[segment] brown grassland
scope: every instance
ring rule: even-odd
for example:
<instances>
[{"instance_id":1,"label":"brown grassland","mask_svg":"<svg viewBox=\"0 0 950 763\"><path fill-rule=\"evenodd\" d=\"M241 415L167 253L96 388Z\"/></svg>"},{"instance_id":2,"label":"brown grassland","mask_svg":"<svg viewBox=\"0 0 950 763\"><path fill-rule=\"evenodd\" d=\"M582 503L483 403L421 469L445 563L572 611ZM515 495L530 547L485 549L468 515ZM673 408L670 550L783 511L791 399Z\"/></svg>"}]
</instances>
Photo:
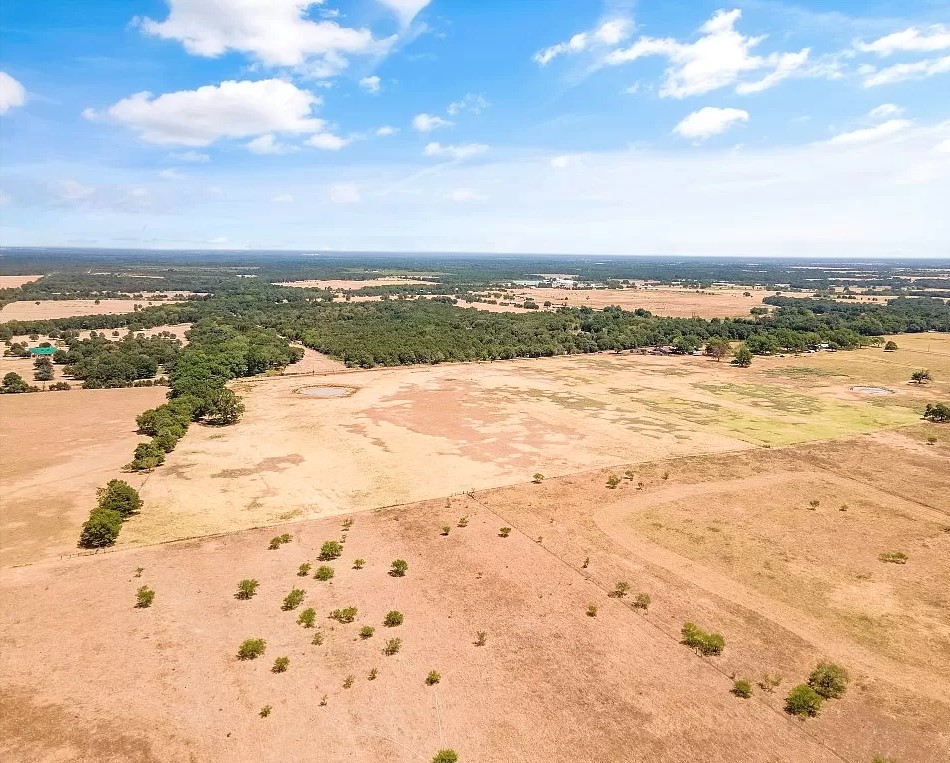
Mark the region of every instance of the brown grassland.
<instances>
[{"instance_id":1,"label":"brown grassland","mask_svg":"<svg viewBox=\"0 0 950 763\"><path fill-rule=\"evenodd\" d=\"M429 761L439 748L457 749L461 762L651 760L767 761L940 762L950 759L950 427L920 421L925 402L950 399L950 336L926 334L894 337L901 348L760 358L747 370L706 359L607 354L537 360L349 371L311 351L288 373L234 383L248 411L234 428L193 427L160 469L129 480L141 489L146 508L125 524L115 551L73 555L80 520L103 484L131 457L135 414L157 402L164 390L151 388L0 397L4 466L0 597L0 757L35 761ZM852 674L848 691L805 722L783 712L783 698L822 658L841 663ZM679 642L683 622L693 621L726 637L722 656L701 657ZM330 538L346 541L329 583L296 574ZM237 645L250 636L267 640L264 657L240 662ZM258 595L246 602L233 596L242 577L260 580ZM145 583L158 593L150 609L135 609L135 590ZM281 611L281 600L295 586L307 592L297 611ZM735 677L753 682L753 696L745 701L729 693ZM936 380L927 387L909 384L911 370L928 367ZM358 607L351 625L327 619L331 609ZM907 554L906 564L885 564L878 556L894 550ZM386 574L397 557L410 564L405 578ZM755 685L767 674L783 677L772 693ZM306 607L316 609L316 628L296 624ZM404 641L397 655L383 655L384 642L396 636ZM313 387L337 387L340 397L309 397ZM404 625L383 627L389 610L405 613ZM609 596L618 580L632 584L629 597ZM294 540L273 551L267 541L283 532ZM630 606L641 591L652 598L646 611ZM270 671L278 656L290 657L287 673ZM882 387L892 394L864 395L857 386ZM430 670L441 672L440 683L425 685Z\"/></svg>"},{"instance_id":2,"label":"brown grassland","mask_svg":"<svg viewBox=\"0 0 950 763\"><path fill-rule=\"evenodd\" d=\"M14 301L0 308L0 321L10 321L15 320L28 321L101 314L120 314L132 312L134 303L144 306L177 302L181 300L170 299L154 300L143 299L139 300L127 299L101 299L98 304L93 300L69 300Z\"/></svg>"}]
</instances>

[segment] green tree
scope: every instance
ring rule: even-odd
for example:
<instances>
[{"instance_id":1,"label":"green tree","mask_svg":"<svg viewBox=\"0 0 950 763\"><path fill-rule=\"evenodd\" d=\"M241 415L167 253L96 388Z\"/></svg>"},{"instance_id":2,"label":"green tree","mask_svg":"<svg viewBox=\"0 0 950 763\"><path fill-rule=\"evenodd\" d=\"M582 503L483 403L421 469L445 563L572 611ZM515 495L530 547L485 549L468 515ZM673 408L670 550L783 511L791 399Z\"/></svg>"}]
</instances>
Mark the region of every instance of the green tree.
<instances>
[{"instance_id":1,"label":"green tree","mask_svg":"<svg viewBox=\"0 0 950 763\"><path fill-rule=\"evenodd\" d=\"M98 490L98 505L102 508L116 511L125 518L141 510L143 503L137 490L123 480L114 479L109 481L105 487Z\"/></svg>"},{"instance_id":2,"label":"green tree","mask_svg":"<svg viewBox=\"0 0 950 763\"><path fill-rule=\"evenodd\" d=\"M950 405L941 403L926 404L924 415L925 419L936 423L940 423L950 421Z\"/></svg>"},{"instance_id":3,"label":"green tree","mask_svg":"<svg viewBox=\"0 0 950 763\"><path fill-rule=\"evenodd\" d=\"M748 346L743 343L737 348L732 364L745 368L751 366L752 362L752 354Z\"/></svg>"},{"instance_id":4,"label":"green tree","mask_svg":"<svg viewBox=\"0 0 950 763\"><path fill-rule=\"evenodd\" d=\"M911 375L912 382L921 385L933 380L929 370L916 370Z\"/></svg>"},{"instance_id":5,"label":"green tree","mask_svg":"<svg viewBox=\"0 0 950 763\"><path fill-rule=\"evenodd\" d=\"M392 562L391 566L390 575L396 577L404 577L408 568L408 564L405 560L397 559Z\"/></svg>"},{"instance_id":6,"label":"green tree","mask_svg":"<svg viewBox=\"0 0 950 763\"><path fill-rule=\"evenodd\" d=\"M341 556L342 552L342 545L337 541L329 540L323 543L319 557L320 561L327 561L335 559Z\"/></svg>"},{"instance_id":7,"label":"green tree","mask_svg":"<svg viewBox=\"0 0 950 763\"><path fill-rule=\"evenodd\" d=\"M255 579L242 579L238 585L238 590L234 597L240 600L247 600L252 598L256 593L260 583Z\"/></svg>"},{"instance_id":8,"label":"green tree","mask_svg":"<svg viewBox=\"0 0 950 763\"><path fill-rule=\"evenodd\" d=\"M206 421L210 424L217 425L231 425L237 423L245 413L245 406L234 392L223 387L214 392L206 399L204 409Z\"/></svg>"},{"instance_id":9,"label":"green tree","mask_svg":"<svg viewBox=\"0 0 950 763\"><path fill-rule=\"evenodd\" d=\"M20 375L14 372L9 372L4 375L0 389L0 393L9 394L24 393L30 391L30 386L23 379Z\"/></svg>"},{"instance_id":10,"label":"green tree","mask_svg":"<svg viewBox=\"0 0 950 763\"><path fill-rule=\"evenodd\" d=\"M808 685L824 698L828 699L841 697L846 690L849 680L849 675L846 669L839 665L828 661L821 661L815 668L809 676Z\"/></svg>"},{"instance_id":11,"label":"green tree","mask_svg":"<svg viewBox=\"0 0 950 763\"><path fill-rule=\"evenodd\" d=\"M83 524L79 541L79 545L84 548L99 548L113 545L121 529L122 521L122 515L116 511L97 507L92 510L87 521Z\"/></svg>"},{"instance_id":12,"label":"green tree","mask_svg":"<svg viewBox=\"0 0 950 763\"><path fill-rule=\"evenodd\" d=\"M247 639L240 645L237 656L241 660L252 660L264 654L266 647L266 640L258 638Z\"/></svg>"},{"instance_id":13,"label":"green tree","mask_svg":"<svg viewBox=\"0 0 950 763\"><path fill-rule=\"evenodd\" d=\"M884 346L884 352L893 352L898 350L898 344L892 340L888 340Z\"/></svg>"},{"instance_id":14,"label":"green tree","mask_svg":"<svg viewBox=\"0 0 950 763\"><path fill-rule=\"evenodd\" d=\"M807 684L800 684L791 690L785 701L785 711L791 714L805 717L809 717L818 715L821 709L823 702L823 697L819 694Z\"/></svg>"},{"instance_id":15,"label":"green tree","mask_svg":"<svg viewBox=\"0 0 950 763\"><path fill-rule=\"evenodd\" d=\"M714 357L718 362L729 354L730 350L730 344L725 338L718 337L712 337L706 342L705 353L707 356Z\"/></svg>"}]
</instances>

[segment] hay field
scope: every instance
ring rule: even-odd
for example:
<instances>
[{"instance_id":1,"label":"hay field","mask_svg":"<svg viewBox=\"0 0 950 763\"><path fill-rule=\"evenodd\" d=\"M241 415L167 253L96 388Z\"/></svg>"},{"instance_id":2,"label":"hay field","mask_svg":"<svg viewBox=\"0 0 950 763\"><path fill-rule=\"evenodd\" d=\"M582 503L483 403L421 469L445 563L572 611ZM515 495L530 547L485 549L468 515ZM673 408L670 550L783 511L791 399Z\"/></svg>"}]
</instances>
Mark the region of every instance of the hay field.
<instances>
[{"instance_id":1,"label":"hay field","mask_svg":"<svg viewBox=\"0 0 950 763\"><path fill-rule=\"evenodd\" d=\"M135 304L146 306L174 303L182 300L169 299L157 300L143 300L101 299L97 305L95 300L62 300L16 301L3 306L0 310L0 322L15 320L39 320L101 314L119 314L132 312Z\"/></svg>"},{"instance_id":2,"label":"hay field","mask_svg":"<svg viewBox=\"0 0 950 763\"><path fill-rule=\"evenodd\" d=\"M44 276L41 274L39 275L0 275L0 289L12 288L16 288L38 280Z\"/></svg>"}]
</instances>

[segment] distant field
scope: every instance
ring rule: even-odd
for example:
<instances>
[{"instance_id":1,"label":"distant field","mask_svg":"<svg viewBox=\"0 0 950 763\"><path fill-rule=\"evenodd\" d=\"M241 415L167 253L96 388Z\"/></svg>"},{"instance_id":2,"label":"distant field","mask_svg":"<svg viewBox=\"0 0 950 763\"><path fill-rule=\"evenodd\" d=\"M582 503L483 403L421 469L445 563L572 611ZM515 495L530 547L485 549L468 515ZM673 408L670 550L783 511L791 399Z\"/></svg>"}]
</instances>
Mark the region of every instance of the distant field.
<instances>
[{"instance_id":1,"label":"distant field","mask_svg":"<svg viewBox=\"0 0 950 763\"><path fill-rule=\"evenodd\" d=\"M0 275L0 288L15 288L31 282L36 281L43 277L41 273L38 275Z\"/></svg>"},{"instance_id":2,"label":"distant field","mask_svg":"<svg viewBox=\"0 0 950 763\"><path fill-rule=\"evenodd\" d=\"M18 301L7 304L0 309L0 322L15 320L38 320L100 314L119 314L132 312L135 304L146 306L174 303L181 300L139 300L101 299L97 305L95 300L62 300Z\"/></svg>"},{"instance_id":3,"label":"distant field","mask_svg":"<svg viewBox=\"0 0 950 763\"><path fill-rule=\"evenodd\" d=\"M422 284L432 282L424 278L401 278L383 277L374 279L360 280L344 280L336 279L322 280L318 279L283 282L276 285L294 287L339 290L343 291L359 289L372 286Z\"/></svg>"}]
</instances>

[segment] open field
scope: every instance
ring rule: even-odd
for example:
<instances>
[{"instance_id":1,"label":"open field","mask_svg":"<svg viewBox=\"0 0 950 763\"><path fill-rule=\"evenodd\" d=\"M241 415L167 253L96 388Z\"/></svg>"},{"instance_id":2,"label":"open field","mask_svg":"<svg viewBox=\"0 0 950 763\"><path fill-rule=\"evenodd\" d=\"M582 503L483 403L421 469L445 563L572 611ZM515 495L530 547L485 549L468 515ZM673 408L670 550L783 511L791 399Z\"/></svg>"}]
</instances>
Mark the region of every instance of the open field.
<instances>
[{"instance_id":1,"label":"open field","mask_svg":"<svg viewBox=\"0 0 950 763\"><path fill-rule=\"evenodd\" d=\"M119 314L132 312L135 304L146 306L171 303L181 300L143 300L101 299L97 305L95 300L62 300L18 301L7 304L0 309L0 322L15 320L38 320L100 314Z\"/></svg>"},{"instance_id":2,"label":"open field","mask_svg":"<svg viewBox=\"0 0 950 763\"><path fill-rule=\"evenodd\" d=\"M16 288L32 282L38 280L43 277L41 273L40 275L0 275L0 289L12 288Z\"/></svg>"},{"instance_id":3,"label":"open field","mask_svg":"<svg viewBox=\"0 0 950 763\"><path fill-rule=\"evenodd\" d=\"M4 567L75 551L80 526L95 503L96 488L116 476L119 469L131 460L132 451L141 438L135 434L135 418L140 412L161 402L168 389L159 387L106 390L77 390L0 396L0 449L4 453L0 499L2 506L2 525L0 529L0 562ZM33 365L21 360L30 370Z\"/></svg>"},{"instance_id":4,"label":"open field","mask_svg":"<svg viewBox=\"0 0 950 763\"><path fill-rule=\"evenodd\" d=\"M774 293L761 290L735 289L708 289L702 292L684 289L652 287L653 288L575 290L551 288L534 288L515 290L515 294L521 297L529 297L539 304L550 300L554 306L588 307L599 309L609 306L619 306L627 310L643 308L657 315L672 317L748 317L751 307L762 306L762 298ZM742 296L748 290L753 296Z\"/></svg>"},{"instance_id":5,"label":"open field","mask_svg":"<svg viewBox=\"0 0 950 763\"><path fill-rule=\"evenodd\" d=\"M328 289L336 291L343 291L356 290L373 286L422 284L430 283L430 279L422 278L411 278L382 277L374 279L360 280L320 279L303 280L277 283L276 285L292 287L305 288Z\"/></svg>"}]
</instances>

